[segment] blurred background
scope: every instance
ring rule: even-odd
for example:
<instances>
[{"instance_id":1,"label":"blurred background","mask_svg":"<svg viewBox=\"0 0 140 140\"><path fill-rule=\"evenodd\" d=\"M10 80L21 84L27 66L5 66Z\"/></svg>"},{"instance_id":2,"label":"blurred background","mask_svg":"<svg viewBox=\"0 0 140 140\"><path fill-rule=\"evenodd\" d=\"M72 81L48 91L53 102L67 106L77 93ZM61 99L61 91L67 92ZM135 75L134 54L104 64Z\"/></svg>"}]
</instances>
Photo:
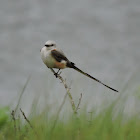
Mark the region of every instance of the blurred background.
<instances>
[{"instance_id":1,"label":"blurred background","mask_svg":"<svg viewBox=\"0 0 140 140\"><path fill-rule=\"evenodd\" d=\"M66 92L63 86L60 82L43 63L40 56L40 50L44 45L47 40L52 40L56 41L57 47L62 49L68 58L84 71L103 81L106 84L120 91L120 93L116 93L94 81L71 69L65 69L62 73L63 78L66 78L68 84L71 88L71 93L76 104L77 104L81 93L83 94L81 105L81 108L85 106L88 111L92 110L94 108L100 108L101 104L106 105L110 103L119 96L124 100L125 98L125 108L126 112L131 114L139 111L139 104L140 76L139 72L140 68L140 4L140 0L85 0L73 0L69 1L63 0L14 0L1 0L0 9L0 105L11 105L13 108L17 103L20 94L29 76L32 75L22 97L21 106L25 112L29 110L34 100L36 99L40 108L46 105L46 104L54 106L53 112L61 103ZM65 107L71 111L69 100L67 100Z\"/></svg>"}]
</instances>

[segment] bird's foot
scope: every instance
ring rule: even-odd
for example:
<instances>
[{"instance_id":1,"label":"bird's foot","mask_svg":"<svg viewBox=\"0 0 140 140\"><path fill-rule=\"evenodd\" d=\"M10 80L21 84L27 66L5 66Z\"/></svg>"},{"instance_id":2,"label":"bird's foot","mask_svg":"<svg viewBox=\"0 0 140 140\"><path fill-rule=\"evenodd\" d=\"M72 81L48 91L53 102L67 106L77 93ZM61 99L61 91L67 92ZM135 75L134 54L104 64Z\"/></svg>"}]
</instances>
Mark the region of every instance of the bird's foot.
<instances>
[{"instance_id":1,"label":"bird's foot","mask_svg":"<svg viewBox=\"0 0 140 140\"><path fill-rule=\"evenodd\" d=\"M57 79L59 75L60 77L61 72L59 72L60 70L60 69L55 73L54 74L56 77Z\"/></svg>"},{"instance_id":2,"label":"bird's foot","mask_svg":"<svg viewBox=\"0 0 140 140\"><path fill-rule=\"evenodd\" d=\"M58 77L58 73L54 73L54 74L56 77L57 79Z\"/></svg>"}]
</instances>

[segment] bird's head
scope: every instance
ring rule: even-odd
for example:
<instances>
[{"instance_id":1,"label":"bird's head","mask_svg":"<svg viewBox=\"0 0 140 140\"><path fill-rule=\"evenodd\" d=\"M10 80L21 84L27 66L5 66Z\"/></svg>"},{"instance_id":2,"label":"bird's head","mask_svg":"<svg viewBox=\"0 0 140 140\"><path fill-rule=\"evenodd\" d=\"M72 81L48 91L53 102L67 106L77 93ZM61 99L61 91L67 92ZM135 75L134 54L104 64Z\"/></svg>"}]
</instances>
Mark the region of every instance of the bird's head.
<instances>
[{"instance_id":1,"label":"bird's head","mask_svg":"<svg viewBox=\"0 0 140 140\"><path fill-rule=\"evenodd\" d=\"M51 49L56 47L56 45L55 41L49 40L45 43L45 47L48 49Z\"/></svg>"},{"instance_id":2,"label":"bird's head","mask_svg":"<svg viewBox=\"0 0 140 140\"><path fill-rule=\"evenodd\" d=\"M44 47L40 50L40 53L42 49L45 50L50 50L54 48L56 48L56 44L55 41L49 40L45 43Z\"/></svg>"}]
</instances>

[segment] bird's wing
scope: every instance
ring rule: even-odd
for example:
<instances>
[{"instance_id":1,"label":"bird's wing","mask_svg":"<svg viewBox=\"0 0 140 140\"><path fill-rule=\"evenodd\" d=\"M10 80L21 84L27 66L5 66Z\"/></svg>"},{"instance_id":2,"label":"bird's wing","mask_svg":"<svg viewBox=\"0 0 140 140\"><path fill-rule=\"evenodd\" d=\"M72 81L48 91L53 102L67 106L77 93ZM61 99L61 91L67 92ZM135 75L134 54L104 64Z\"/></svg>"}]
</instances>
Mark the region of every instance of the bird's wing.
<instances>
[{"instance_id":1,"label":"bird's wing","mask_svg":"<svg viewBox=\"0 0 140 140\"><path fill-rule=\"evenodd\" d=\"M51 55L59 62L63 61L61 60L69 61L65 55L61 52L56 50L57 49L53 49L51 52Z\"/></svg>"}]
</instances>

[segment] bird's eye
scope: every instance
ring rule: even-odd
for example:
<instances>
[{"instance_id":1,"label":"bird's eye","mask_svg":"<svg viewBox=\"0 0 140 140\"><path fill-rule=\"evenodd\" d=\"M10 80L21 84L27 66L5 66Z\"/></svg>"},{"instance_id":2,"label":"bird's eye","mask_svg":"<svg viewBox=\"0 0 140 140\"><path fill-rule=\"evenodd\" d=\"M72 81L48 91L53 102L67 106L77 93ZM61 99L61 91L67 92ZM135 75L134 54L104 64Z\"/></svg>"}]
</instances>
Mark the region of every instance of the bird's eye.
<instances>
[{"instance_id":1,"label":"bird's eye","mask_svg":"<svg viewBox=\"0 0 140 140\"><path fill-rule=\"evenodd\" d=\"M50 46L45 44L46 47L48 47Z\"/></svg>"},{"instance_id":2,"label":"bird's eye","mask_svg":"<svg viewBox=\"0 0 140 140\"><path fill-rule=\"evenodd\" d=\"M47 44L44 46L49 47L54 46L54 44L47 45Z\"/></svg>"}]
</instances>

